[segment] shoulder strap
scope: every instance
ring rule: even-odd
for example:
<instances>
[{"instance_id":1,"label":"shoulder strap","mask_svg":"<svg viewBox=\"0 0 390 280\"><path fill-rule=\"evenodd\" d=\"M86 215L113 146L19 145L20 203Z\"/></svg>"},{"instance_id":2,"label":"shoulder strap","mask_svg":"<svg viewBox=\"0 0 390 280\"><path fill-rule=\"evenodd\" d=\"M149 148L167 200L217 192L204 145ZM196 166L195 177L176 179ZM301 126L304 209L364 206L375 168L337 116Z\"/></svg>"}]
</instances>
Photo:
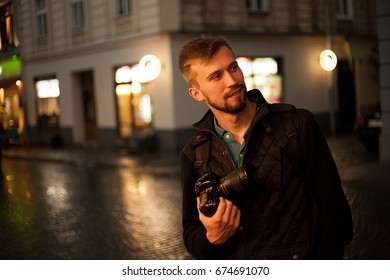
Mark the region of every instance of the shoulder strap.
<instances>
[{"instance_id":1,"label":"shoulder strap","mask_svg":"<svg viewBox=\"0 0 390 280\"><path fill-rule=\"evenodd\" d=\"M295 114L296 109L294 105L282 103L278 103L274 104L269 104L270 109L271 113L276 113L280 114L280 119L282 120L284 127L284 133L271 133L274 140L282 149L282 150L286 151L286 155L293 167L296 174L302 177L303 173L302 168L303 167L301 153L300 140L300 135L293 122L293 114ZM273 131L269 127L268 130Z\"/></svg>"},{"instance_id":2,"label":"shoulder strap","mask_svg":"<svg viewBox=\"0 0 390 280\"><path fill-rule=\"evenodd\" d=\"M275 136L278 143L282 148L285 148L290 141L294 139L299 137L299 134L296 129L293 123L291 114L294 114L296 109L294 105L282 103L276 103L274 104L269 104L271 113L280 113L283 121L285 131L283 135L277 135Z\"/></svg>"},{"instance_id":3,"label":"shoulder strap","mask_svg":"<svg viewBox=\"0 0 390 280\"><path fill-rule=\"evenodd\" d=\"M195 150L195 155L194 168L198 175L200 177L209 171L208 164L208 162L210 157L211 149L211 145L210 132L200 131L195 136L193 142L193 146Z\"/></svg>"}]
</instances>

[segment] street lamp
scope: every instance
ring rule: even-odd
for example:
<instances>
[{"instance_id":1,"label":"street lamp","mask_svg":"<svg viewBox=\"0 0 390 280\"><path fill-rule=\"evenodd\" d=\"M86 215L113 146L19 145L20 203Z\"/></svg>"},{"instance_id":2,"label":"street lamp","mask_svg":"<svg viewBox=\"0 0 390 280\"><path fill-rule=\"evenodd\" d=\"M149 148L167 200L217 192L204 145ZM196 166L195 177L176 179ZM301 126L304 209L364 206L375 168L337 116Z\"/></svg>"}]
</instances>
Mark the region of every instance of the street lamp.
<instances>
[{"instance_id":1,"label":"street lamp","mask_svg":"<svg viewBox=\"0 0 390 280\"><path fill-rule=\"evenodd\" d=\"M329 95L329 102L330 122L330 133L333 135L335 132L335 105L333 89L333 75L332 71L334 70L337 65L337 58L336 54L332 51L328 49L322 51L319 57L319 62L321 67L327 72L329 72L328 76L327 74L328 79Z\"/></svg>"},{"instance_id":2,"label":"street lamp","mask_svg":"<svg viewBox=\"0 0 390 280\"><path fill-rule=\"evenodd\" d=\"M332 51L328 49L327 49L323 51L322 51L319 58L319 62L321 66L324 70L329 72L334 70L337 64L337 58L336 54Z\"/></svg>"}]
</instances>

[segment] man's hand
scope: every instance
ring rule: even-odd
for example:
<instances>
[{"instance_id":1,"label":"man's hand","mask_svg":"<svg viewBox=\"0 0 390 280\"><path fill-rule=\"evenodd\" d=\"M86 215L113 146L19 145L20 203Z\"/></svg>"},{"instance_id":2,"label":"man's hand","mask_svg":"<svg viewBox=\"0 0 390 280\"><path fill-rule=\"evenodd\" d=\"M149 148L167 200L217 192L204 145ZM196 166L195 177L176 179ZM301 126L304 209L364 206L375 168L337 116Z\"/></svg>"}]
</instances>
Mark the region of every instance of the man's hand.
<instances>
[{"instance_id":1,"label":"man's hand","mask_svg":"<svg viewBox=\"0 0 390 280\"><path fill-rule=\"evenodd\" d=\"M240 220L241 214L240 210L230 201L226 199L221 197L218 208L216 212L212 217L208 217L202 214L199 209L199 198L198 196L197 201L199 216L200 221L202 222L207 231L206 236L209 241L214 244L220 245L226 242L237 230L240 224Z\"/></svg>"}]
</instances>

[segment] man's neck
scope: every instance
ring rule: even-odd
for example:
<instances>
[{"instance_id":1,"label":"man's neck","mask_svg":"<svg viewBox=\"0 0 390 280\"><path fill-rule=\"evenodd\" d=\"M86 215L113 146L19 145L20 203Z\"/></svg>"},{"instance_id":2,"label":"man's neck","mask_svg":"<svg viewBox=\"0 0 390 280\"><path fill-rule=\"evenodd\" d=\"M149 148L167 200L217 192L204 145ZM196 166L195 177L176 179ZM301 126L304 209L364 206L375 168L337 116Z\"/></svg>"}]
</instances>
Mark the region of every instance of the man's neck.
<instances>
[{"instance_id":1,"label":"man's neck","mask_svg":"<svg viewBox=\"0 0 390 280\"><path fill-rule=\"evenodd\" d=\"M241 144L244 140L244 135L250 124L254 116L256 109L256 104L248 101L246 108L241 112L237 114L231 114L225 113L220 111L214 112L216 118L219 126L225 130L230 132L233 134L234 138L237 142Z\"/></svg>"}]
</instances>

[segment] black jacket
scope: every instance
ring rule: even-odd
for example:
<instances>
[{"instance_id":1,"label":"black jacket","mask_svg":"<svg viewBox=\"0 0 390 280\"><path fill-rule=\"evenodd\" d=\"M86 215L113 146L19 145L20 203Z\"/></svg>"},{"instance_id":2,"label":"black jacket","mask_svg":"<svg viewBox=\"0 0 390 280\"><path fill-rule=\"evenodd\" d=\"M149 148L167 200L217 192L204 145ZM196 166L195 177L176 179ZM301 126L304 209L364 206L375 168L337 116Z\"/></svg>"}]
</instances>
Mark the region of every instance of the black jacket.
<instances>
[{"instance_id":1,"label":"black jacket","mask_svg":"<svg viewBox=\"0 0 390 280\"><path fill-rule=\"evenodd\" d=\"M194 185L199 176L194 169L195 148L199 143L195 136L182 149L181 160L183 203L183 236L185 245L189 253L196 259L339 259L343 257L344 247L352 240L352 221L350 209L343 191L336 166L326 142L312 114L308 110L297 109L289 115L297 132L297 139L288 141L284 148L280 140L287 133L281 112L271 112L270 107L258 90L248 91L248 96L257 103L257 112L248 131L244 160L244 164L250 162L256 169L256 186L231 199L241 211L241 229L222 246L211 244L206 237L206 231L198 217ZM209 132L211 144L211 153L208 166L209 171L221 177L225 176L236 168L224 144L214 131L213 124L214 115L209 110L201 120L194 125L197 130Z\"/></svg>"}]
</instances>

